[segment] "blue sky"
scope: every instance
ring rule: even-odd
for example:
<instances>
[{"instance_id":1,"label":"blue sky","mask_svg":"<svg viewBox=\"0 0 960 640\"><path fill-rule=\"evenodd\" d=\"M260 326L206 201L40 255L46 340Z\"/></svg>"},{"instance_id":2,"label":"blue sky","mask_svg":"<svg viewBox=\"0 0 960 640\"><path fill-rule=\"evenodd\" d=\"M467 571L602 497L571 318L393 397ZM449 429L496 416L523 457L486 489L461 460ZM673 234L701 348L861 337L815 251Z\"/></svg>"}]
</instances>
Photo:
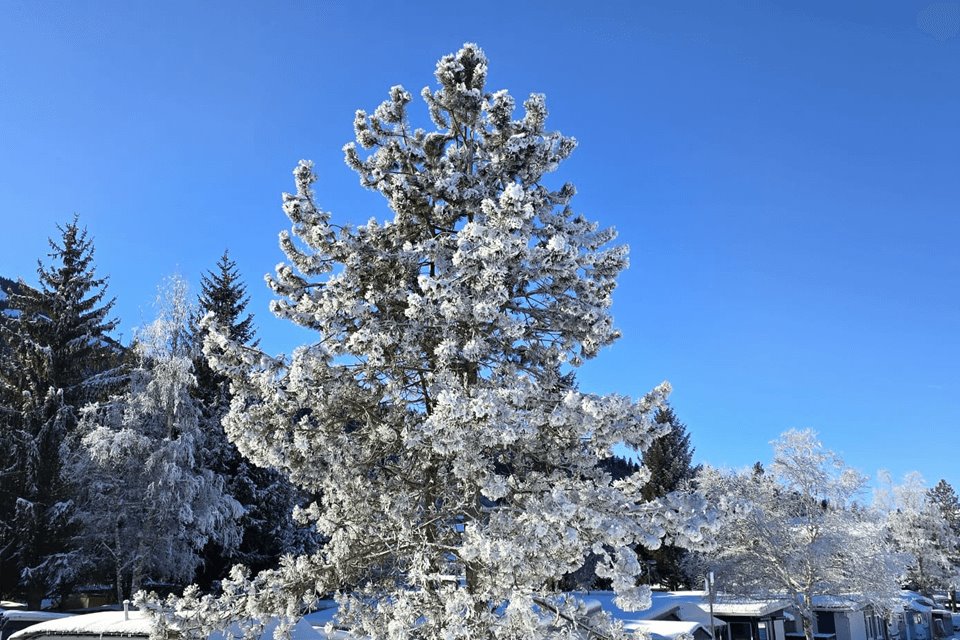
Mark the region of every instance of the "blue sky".
<instances>
[{"instance_id":1,"label":"blue sky","mask_svg":"<svg viewBox=\"0 0 960 640\"><path fill-rule=\"evenodd\" d=\"M431 83L435 60L469 40L481 44L491 61L489 88L508 88L518 99L533 91L547 94L551 127L578 138L580 147L557 175L578 185L577 211L618 229L633 258L617 292L614 315L625 337L580 371L582 389L640 395L664 378L673 382L675 409L689 427L699 460L736 467L770 459L769 441L790 427L814 427L827 444L864 472L920 470L931 484L942 477L960 488L955 432L960 426L960 179L960 3L899 0L856 2L684 1L469 3L370 2L359 10L340 2L57 2L0 0L0 274L35 280L34 268L56 226L77 213L95 239L99 272L110 276L125 339L151 315L157 283L176 271L195 283L228 247L248 284L263 343L271 352L286 351L311 337L269 317L262 276L282 259L275 236L287 224L279 205L281 191L293 189L290 171L301 157L316 162L318 201L341 221L358 223L386 213L379 196L362 190L342 161L341 146L352 138L353 110L374 108L398 82L414 92Z\"/></svg>"}]
</instances>

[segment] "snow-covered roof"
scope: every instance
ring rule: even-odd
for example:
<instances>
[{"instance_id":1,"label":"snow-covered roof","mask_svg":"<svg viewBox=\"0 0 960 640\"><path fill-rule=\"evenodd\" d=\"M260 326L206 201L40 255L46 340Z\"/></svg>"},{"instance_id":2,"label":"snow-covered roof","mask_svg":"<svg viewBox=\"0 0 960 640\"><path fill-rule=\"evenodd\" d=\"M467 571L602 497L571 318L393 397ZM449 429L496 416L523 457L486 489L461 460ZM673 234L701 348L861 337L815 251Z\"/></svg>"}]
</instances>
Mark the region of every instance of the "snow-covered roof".
<instances>
[{"instance_id":1,"label":"snow-covered roof","mask_svg":"<svg viewBox=\"0 0 960 640\"><path fill-rule=\"evenodd\" d=\"M640 632L655 638L660 638L675 639L683 635L688 635L693 636L695 632L703 627L699 623L684 621L658 620L632 620L624 623L624 629L629 632L635 633Z\"/></svg>"},{"instance_id":2,"label":"snow-covered roof","mask_svg":"<svg viewBox=\"0 0 960 640\"><path fill-rule=\"evenodd\" d=\"M731 616L762 617L792 606L792 601L787 598L755 598L721 593L716 596L713 606L715 616ZM703 591L676 591L674 592L654 592L652 597L653 603L651 610L671 603L693 605L709 615L709 600L707 594ZM709 616L705 621L709 624ZM688 620L688 615L682 617Z\"/></svg>"},{"instance_id":3,"label":"snow-covered roof","mask_svg":"<svg viewBox=\"0 0 960 640\"><path fill-rule=\"evenodd\" d=\"M151 629L150 621L139 611L134 610L126 617L124 611L107 611L59 618L38 623L10 635L10 640L26 640L43 636L105 636L146 637L150 635Z\"/></svg>"},{"instance_id":4,"label":"snow-covered roof","mask_svg":"<svg viewBox=\"0 0 960 640\"><path fill-rule=\"evenodd\" d=\"M812 607L815 609L849 611L857 611L862 609L867 605L849 596L819 595L812 598Z\"/></svg>"},{"instance_id":5,"label":"snow-covered roof","mask_svg":"<svg viewBox=\"0 0 960 640\"><path fill-rule=\"evenodd\" d=\"M758 599L740 598L733 596L721 595L714 601L713 610L714 615L719 616L744 617L761 617L770 615L792 606L792 602L787 599ZM706 611L709 611L709 603L703 603L699 606Z\"/></svg>"},{"instance_id":6,"label":"snow-covered roof","mask_svg":"<svg viewBox=\"0 0 960 640\"><path fill-rule=\"evenodd\" d=\"M685 591L681 592L653 592L651 599L651 608L633 614L648 620L656 619L675 614L679 620L697 622L706 628L710 626L711 620L709 613L709 606L703 607L706 602L702 592ZM714 617L713 622L714 627L722 627L727 624L721 619Z\"/></svg>"},{"instance_id":7,"label":"snow-covered roof","mask_svg":"<svg viewBox=\"0 0 960 640\"><path fill-rule=\"evenodd\" d=\"M95 636L99 638L105 636L139 638L147 638L152 630L151 621L138 610L131 610L126 618L124 611L107 611L81 615L69 616L35 624L11 635L9 640L29 640L34 638L55 637L85 637ZM290 640L319 640L319 635L307 621L301 619L290 631ZM242 637L243 633L239 626L235 625L226 632L215 632L209 636L209 640L228 640L229 636ZM280 622L276 618L266 622L260 638L272 639L274 631Z\"/></svg>"},{"instance_id":8,"label":"snow-covered roof","mask_svg":"<svg viewBox=\"0 0 960 640\"><path fill-rule=\"evenodd\" d=\"M27 607L24 603L16 602L12 601L0 600L0 613L6 610L17 609L23 609Z\"/></svg>"},{"instance_id":9,"label":"snow-covered roof","mask_svg":"<svg viewBox=\"0 0 960 640\"><path fill-rule=\"evenodd\" d=\"M922 613L930 613L936 605L932 600L915 591L903 590L900 594L904 604L904 608L910 610Z\"/></svg>"},{"instance_id":10,"label":"snow-covered roof","mask_svg":"<svg viewBox=\"0 0 960 640\"><path fill-rule=\"evenodd\" d=\"M4 620L17 621L34 621L38 622L67 617L69 617L73 614L44 611L19 610L0 611L0 615Z\"/></svg>"}]
</instances>

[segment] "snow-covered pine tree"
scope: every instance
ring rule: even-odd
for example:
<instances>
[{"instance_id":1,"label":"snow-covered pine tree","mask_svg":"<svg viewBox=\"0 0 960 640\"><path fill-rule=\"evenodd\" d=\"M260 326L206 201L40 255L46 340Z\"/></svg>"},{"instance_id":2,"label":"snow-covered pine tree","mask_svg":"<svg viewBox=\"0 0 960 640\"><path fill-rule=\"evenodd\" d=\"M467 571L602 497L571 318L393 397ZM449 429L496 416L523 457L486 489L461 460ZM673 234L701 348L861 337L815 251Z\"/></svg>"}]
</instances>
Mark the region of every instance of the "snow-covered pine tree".
<instances>
[{"instance_id":1,"label":"snow-covered pine tree","mask_svg":"<svg viewBox=\"0 0 960 640\"><path fill-rule=\"evenodd\" d=\"M645 499L652 500L689 487L689 483L696 475L700 468L692 463L694 452L686 426L676 415L672 406L666 406L658 411L655 418L657 423L669 428L668 432L655 439L642 456L643 465L650 471L651 479L643 488L642 494ZM640 557L652 565L652 581L670 589L692 586L683 565L688 551L674 544L665 544L656 549L638 549Z\"/></svg>"},{"instance_id":2,"label":"snow-covered pine tree","mask_svg":"<svg viewBox=\"0 0 960 640\"><path fill-rule=\"evenodd\" d=\"M76 219L60 228L60 241L49 240L51 265L38 264L39 287L33 288L20 281L18 293L9 293L6 312L0 315L0 340L7 351L0 362L0 431L3 441L3 479L0 489L0 575L4 576L0 590L22 594L31 606L38 607L42 598L66 586L74 578L67 541L70 526L72 489L61 478L59 452L65 437L75 428L79 407L102 396L122 382L118 369L122 351L110 335L117 322L109 317L114 301L106 299L106 278L97 278L93 264L94 244Z\"/></svg>"},{"instance_id":3,"label":"snow-covered pine tree","mask_svg":"<svg viewBox=\"0 0 960 640\"><path fill-rule=\"evenodd\" d=\"M631 609L647 606L650 592L640 585L635 545L697 544L711 527L710 515L696 496L643 500L643 470L616 484L598 465L620 441L642 453L662 431L652 418L669 391L665 383L640 400L583 393L565 381L571 371L617 338L609 310L617 276L627 263L626 247L609 245L616 235L571 210L572 184L551 188L544 180L575 148L575 140L547 130L544 96L530 95L521 118L514 119L514 99L505 91L487 92L487 59L476 45L468 44L436 65L437 91L423 90L435 132L412 127L406 113L413 96L398 85L372 114L356 112L356 143L345 146L346 160L364 186L385 196L392 217L353 228L336 224L314 203L312 164L303 161L295 170L296 192L283 198L294 232L280 234L287 260L268 281L280 298L271 307L276 314L318 333L317 342L297 349L289 360L273 359L214 333L206 346L215 367L231 376L234 399L224 425L241 452L259 464L281 468L300 486L323 497L304 513L329 540L316 554L293 558L247 585L241 573L225 585L227 597L200 599L192 591L180 610L199 616L198 634L223 620L223 614L280 613L295 616L322 594L337 592L340 622L371 638L438 638L453 639L566 637L585 623L580 602L555 590L556 579L578 568L593 551L601 555L596 572L610 579L622 606ZM609 619L595 619L596 631L609 637L625 636Z\"/></svg>"},{"instance_id":4,"label":"snow-covered pine tree","mask_svg":"<svg viewBox=\"0 0 960 640\"><path fill-rule=\"evenodd\" d=\"M814 640L813 597L844 595L885 610L899 602L899 580L904 568L903 559L891 549L881 515L856 504L856 497L862 493L866 479L823 445L812 431L790 430L774 441L775 457L768 470L755 466L742 472L724 472L711 467L702 468L696 480L712 501L721 506L722 515L715 547L707 558L707 568L714 570L719 588L752 596L788 597L796 603L805 640Z\"/></svg>"},{"instance_id":5,"label":"snow-covered pine tree","mask_svg":"<svg viewBox=\"0 0 960 640\"><path fill-rule=\"evenodd\" d=\"M956 560L960 552L960 540L926 486L921 475L914 471L905 477L903 483L879 492L875 501L886 513L889 534L895 548L906 557L907 567L903 582L904 586L932 597L934 592L948 589L955 585L960 577ZM888 476L885 484L890 485Z\"/></svg>"},{"instance_id":6,"label":"snow-covered pine tree","mask_svg":"<svg viewBox=\"0 0 960 640\"><path fill-rule=\"evenodd\" d=\"M138 335L135 345L137 360L128 389L105 402L87 405L75 437L78 443L66 457L66 472L79 490L77 515L82 527L78 539L87 570L109 568L111 573L103 578L114 581L119 601L137 591L148 579L188 583L202 561L200 551L211 540L228 550L239 541L237 522L242 512L241 506L224 492L223 478L204 466L204 440L198 404L191 392L195 384L192 341L189 334L189 308L186 283L173 277L163 295L159 317Z\"/></svg>"},{"instance_id":7,"label":"snow-covered pine tree","mask_svg":"<svg viewBox=\"0 0 960 640\"><path fill-rule=\"evenodd\" d=\"M935 504L954 535L960 541L960 501L954 488L945 479L941 479L936 486L931 489L929 494L931 501ZM950 588L951 608L957 612L957 600L955 582ZM957 549L950 561L956 570L960 571L960 549Z\"/></svg>"},{"instance_id":8,"label":"snow-covered pine tree","mask_svg":"<svg viewBox=\"0 0 960 640\"><path fill-rule=\"evenodd\" d=\"M204 465L224 477L226 492L242 505L244 513L240 521L241 533L239 542L228 550L212 540L203 551L203 561L197 576L197 583L204 589L225 577L233 564L241 563L255 571L277 566L281 554L302 552L311 539L310 530L298 525L293 518L293 511L302 497L288 479L276 470L259 467L244 459L227 437L221 423L229 409L231 397L228 378L210 367L202 353L197 353L194 360L197 382L194 392L200 403L202 427L205 439ZM235 263L226 250L218 261L215 269L202 277L196 317L193 322L196 342L200 345L206 332L197 321L209 313L235 343L256 346L253 316L245 312L249 299Z\"/></svg>"},{"instance_id":9,"label":"snow-covered pine tree","mask_svg":"<svg viewBox=\"0 0 960 640\"><path fill-rule=\"evenodd\" d=\"M943 518L948 524L955 534L960 538L960 501L954 488L946 480L942 479L929 491L929 496L932 502L937 506L941 513Z\"/></svg>"}]
</instances>

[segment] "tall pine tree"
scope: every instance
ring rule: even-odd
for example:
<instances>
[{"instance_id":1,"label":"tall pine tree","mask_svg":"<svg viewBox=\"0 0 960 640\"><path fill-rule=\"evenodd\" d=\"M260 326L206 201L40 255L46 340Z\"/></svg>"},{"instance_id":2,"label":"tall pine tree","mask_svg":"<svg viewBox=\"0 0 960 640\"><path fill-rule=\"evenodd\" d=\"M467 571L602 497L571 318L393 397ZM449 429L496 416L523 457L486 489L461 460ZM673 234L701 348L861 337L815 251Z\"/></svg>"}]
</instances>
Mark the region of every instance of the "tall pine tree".
<instances>
[{"instance_id":1,"label":"tall pine tree","mask_svg":"<svg viewBox=\"0 0 960 640\"><path fill-rule=\"evenodd\" d=\"M298 501L298 491L288 480L274 469L260 467L243 458L227 437L221 422L229 409L230 402L229 381L224 375L213 370L203 355L199 353L194 364L197 378L196 395L200 401L205 438L205 464L226 479L226 491L242 505L245 512L240 521L241 533L239 544L227 549L215 541L210 542L203 552L204 561L196 581L203 587L208 587L218 579L225 577L231 564L241 563L256 571L276 566L282 554L302 551L310 536L293 521L292 512ZM218 261L215 269L202 277L198 308L198 317L210 314L237 344L252 346L257 344L252 314L245 313L249 300L235 264L226 250ZM195 339L201 345L206 331L196 325Z\"/></svg>"},{"instance_id":2,"label":"tall pine tree","mask_svg":"<svg viewBox=\"0 0 960 640\"><path fill-rule=\"evenodd\" d=\"M7 311L0 316L0 337L6 350L0 365L0 428L3 460L0 493L0 573L4 577L0 589L26 597L30 606L39 606L42 598L69 585L73 578L68 540L72 519L72 490L61 478L60 452L62 443L76 425L78 410L83 404L101 397L119 382L120 347L109 335L118 322L109 316L114 301L106 297L106 278L97 278L93 264L93 243L76 219L60 228L60 241L50 240L49 267L40 262L38 269L39 287L33 288L20 281L20 292L9 295Z\"/></svg>"},{"instance_id":3,"label":"tall pine tree","mask_svg":"<svg viewBox=\"0 0 960 640\"><path fill-rule=\"evenodd\" d=\"M178 612L195 617L199 634L233 614L294 615L324 593L340 592L339 622L370 638L460 639L574 637L588 624L607 637L624 638L623 630L601 617L587 620L582 602L557 590L556 579L580 567L591 553L600 553L595 573L610 580L622 607L637 608L649 603L649 589L638 586L635 544L659 545L664 536L689 545L700 541L713 524L695 496L648 503L640 495L643 473L615 483L599 464L620 441L642 452L656 431L652 417L669 389L663 385L640 400L583 393L562 378L619 336L608 310L618 274L626 265L626 249L610 244L615 235L571 210L572 184L551 188L547 177L575 148L574 140L546 129L545 97L533 94L515 119L515 102L506 91L487 92L487 59L476 45L468 44L436 65L437 90L422 91L436 130L429 132L412 127L406 113L413 97L398 85L372 114L358 112L354 121L359 146L345 146L346 159L364 185L383 194L390 208L389 218L355 227L340 226L314 204L312 167L305 161L295 169L296 192L283 198L294 232L280 237L287 259L270 283L279 297L272 311L318 334L314 342L295 350L289 360L270 358L214 332L206 342L207 352L230 378L234 399L223 423L242 453L261 464L280 466L295 483L322 495L304 514L330 540L316 553L288 559L247 586L243 574L225 585L223 600L187 598Z\"/></svg>"}]
</instances>

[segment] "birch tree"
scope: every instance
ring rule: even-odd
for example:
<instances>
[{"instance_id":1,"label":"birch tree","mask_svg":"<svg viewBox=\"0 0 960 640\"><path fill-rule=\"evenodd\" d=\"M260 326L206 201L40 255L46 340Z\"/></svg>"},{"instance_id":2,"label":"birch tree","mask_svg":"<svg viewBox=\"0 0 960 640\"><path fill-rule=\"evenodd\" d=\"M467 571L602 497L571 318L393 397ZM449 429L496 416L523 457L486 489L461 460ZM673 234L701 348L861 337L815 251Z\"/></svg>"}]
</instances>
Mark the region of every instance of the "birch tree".
<instances>
[{"instance_id":1,"label":"birch tree","mask_svg":"<svg viewBox=\"0 0 960 640\"><path fill-rule=\"evenodd\" d=\"M241 506L224 492L224 479L205 466L199 406L190 393L195 381L188 324L189 309L185 282L174 277L163 294L158 318L139 333L134 349L137 362L131 373L129 388L105 402L86 406L76 435L77 443L66 455L68 476L79 489L78 498L79 542L87 572L111 568L118 602L140 589L148 580L189 583L201 562L201 550L210 541L229 549L237 544L239 533L236 522L242 514Z\"/></svg>"},{"instance_id":2,"label":"birch tree","mask_svg":"<svg viewBox=\"0 0 960 640\"><path fill-rule=\"evenodd\" d=\"M820 595L847 596L886 610L897 601L904 560L890 548L881 516L856 502L865 487L866 477L845 464L837 454L825 448L812 431L788 431L774 442L775 457L767 472L756 469L739 472L725 472L705 466L698 480L705 493L720 505L722 520L715 548L708 561L722 588L755 596L786 596L796 601L806 640L813 640L814 626L813 598Z\"/></svg>"}]
</instances>

